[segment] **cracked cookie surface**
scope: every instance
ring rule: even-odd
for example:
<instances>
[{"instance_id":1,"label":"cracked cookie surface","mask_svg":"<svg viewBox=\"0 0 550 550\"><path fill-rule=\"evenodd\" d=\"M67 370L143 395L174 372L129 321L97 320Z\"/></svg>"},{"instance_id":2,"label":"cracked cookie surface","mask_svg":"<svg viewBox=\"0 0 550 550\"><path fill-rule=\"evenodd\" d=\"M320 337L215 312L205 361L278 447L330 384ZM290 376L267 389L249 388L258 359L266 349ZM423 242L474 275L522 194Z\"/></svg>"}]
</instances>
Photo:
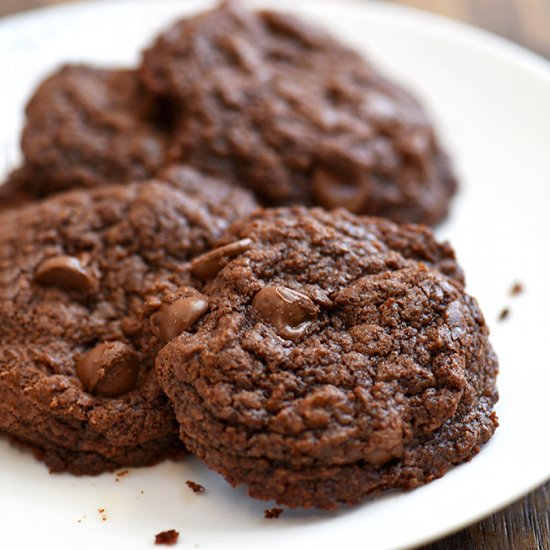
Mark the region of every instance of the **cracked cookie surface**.
<instances>
[{"instance_id":1,"label":"cracked cookie surface","mask_svg":"<svg viewBox=\"0 0 550 550\"><path fill-rule=\"evenodd\" d=\"M360 56L319 29L289 15L266 11L248 11L235 2L225 2L219 8L178 22L158 38L144 54L141 71L145 85L151 93L172 105L175 122L169 155L253 189L267 206L286 204L316 204L329 208L341 206L358 213L386 216L397 221L433 224L445 217L449 201L456 189L456 182L427 115L414 97L381 74Z\"/></svg>"},{"instance_id":2,"label":"cracked cookie surface","mask_svg":"<svg viewBox=\"0 0 550 550\"><path fill-rule=\"evenodd\" d=\"M450 245L437 243L429 230L418 226L402 226L377 218L359 218L347 212L296 207L255 213L250 219L233 224L215 250L193 260L190 269L196 288L182 288L165 298L154 322L175 311L180 303L188 312L191 302L202 306L177 335L164 333L166 344L155 360L159 383L172 402L180 428L180 436L190 451L234 485L245 483L252 496L292 507L333 508L340 504L354 504L371 492L394 488L410 489L443 475L451 466L470 459L491 436L498 425L492 407L497 399L495 384L497 361L488 339L488 331L476 301L465 293L462 274Z\"/></svg>"},{"instance_id":3,"label":"cracked cookie surface","mask_svg":"<svg viewBox=\"0 0 550 550\"><path fill-rule=\"evenodd\" d=\"M108 183L119 183L151 179L164 164L166 159L167 131L163 121L161 105L147 94L134 70L111 70L83 65L65 65L42 82L26 106L26 123L22 136L22 148L24 155L27 187L39 195L77 187L94 187Z\"/></svg>"},{"instance_id":4,"label":"cracked cookie surface","mask_svg":"<svg viewBox=\"0 0 550 550\"><path fill-rule=\"evenodd\" d=\"M154 351L145 345L148 327L141 322L142 307L146 299L182 284L188 279L181 266L192 257L209 249L231 220L243 217L256 207L249 193L202 176L187 167L174 166L165 170L160 181L106 186L88 191L70 191L20 209L0 213L0 431L34 449L53 471L67 470L75 474L93 474L123 466L147 465L181 450L175 419L170 404L158 386L153 367Z\"/></svg>"}]
</instances>

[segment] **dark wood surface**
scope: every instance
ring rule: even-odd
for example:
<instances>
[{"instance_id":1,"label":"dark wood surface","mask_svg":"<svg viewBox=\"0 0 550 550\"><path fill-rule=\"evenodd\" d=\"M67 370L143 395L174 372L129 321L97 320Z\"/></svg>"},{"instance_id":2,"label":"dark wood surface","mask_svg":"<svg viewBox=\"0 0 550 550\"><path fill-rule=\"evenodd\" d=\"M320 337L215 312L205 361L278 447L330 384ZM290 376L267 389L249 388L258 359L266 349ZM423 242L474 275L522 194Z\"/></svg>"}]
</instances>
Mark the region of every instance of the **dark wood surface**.
<instances>
[{"instance_id":1,"label":"dark wood surface","mask_svg":"<svg viewBox=\"0 0 550 550\"><path fill-rule=\"evenodd\" d=\"M501 511L455 534L416 550L550 550L550 481L537 490ZM387 0L396 3L419 8L473 24L501 35L525 46L550 59L550 0ZM67 0L0 0L0 16L18 12L42 6L61 3Z\"/></svg>"}]
</instances>

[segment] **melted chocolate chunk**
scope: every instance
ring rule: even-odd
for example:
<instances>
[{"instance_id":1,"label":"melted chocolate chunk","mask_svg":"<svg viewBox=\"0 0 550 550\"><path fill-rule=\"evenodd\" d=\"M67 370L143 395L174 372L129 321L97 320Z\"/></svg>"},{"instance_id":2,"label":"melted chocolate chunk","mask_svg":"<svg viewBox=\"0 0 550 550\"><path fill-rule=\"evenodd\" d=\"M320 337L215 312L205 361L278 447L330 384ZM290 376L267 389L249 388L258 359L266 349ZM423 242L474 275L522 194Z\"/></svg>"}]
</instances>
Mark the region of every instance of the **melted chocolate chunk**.
<instances>
[{"instance_id":1,"label":"melted chocolate chunk","mask_svg":"<svg viewBox=\"0 0 550 550\"><path fill-rule=\"evenodd\" d=\"M158 312L154 313L150 319L151 328L154 334L158 336L162 341L167 342L176 337L184 331L190 330L200 317L204 315L208 309L208 298L203 296L190 296L178 300L171 304L163 304Z\"/></svg>"},{"instance_id":2,"label":"melted chocolate chunk","mask_svg":"<svg viewBox=\"0 0 550 550\"><path fill-rule=\"evenodd\" d=\"M317 309L314 303L307 295L292 289L281 286L269 286L259 291L253 299L252 304L264 319L275 326L281 336L288 339L297 339L305 333L310 323L316 319L317 313Z\"/></svg>"},{"instance_id":3,"label":"melted chocolate chunk","mask_svg":"<svg viewBox=\"0 0 550 550\"><path fill-rule=\"evenodd\" d=\"M106 342L98 345L84 355L77 364L77 374L86 390L96 395L108 397L117 397L135 389L139 371L138 359L136 353L126 344L119 342Z\"/></svg>"},{"instance_id":4,"label":"melted chocolate chunk","mask_svg":"<svg viewBox=\"0 0 550 550\"><path fill-rule=\"evenodd\" d=\"M213 250L199 257L194 259L191 265L191 271L196 278L206 280L215 277L217 274L229 260L237 256L251 248L253 242L249 239L244 239L237 241Z\"/></svg>"},{"instance_id":5,"label":"melted chocolate chunk","mask_svg":"<svg viewBox=\"0 0 550 550\"><path fill-rule=\"evenodd\" d=\"M75 257L63 255L49 258L43 261L36 270L34 278L35 282L47 286L56 286L67 289L75 290L84 293L88 293L97 289L98 285L98 281L90 271L84 267L79 259Z\"/></svg>"},{"instance_id":6,"label":"melted chocolate chunk","mask_svg":"<svg viewBox=\"0 0 550 550\"><path fill-rule=\"evenodd\" d=\"M183 452L173 411L154 374L154 360L162 342L152 334L145 306L156 299L159 305L166 290L188 285L191 276L181 267L213 247L231 221L246 217L257 205L248 192L203 175L187 166L174 165L162 171L155 181L109 185L102 179L98 188L63 192L19 209L9 208L0 213L0 431L30 446L52 471L68 471L77 475L93 475L110 470L148 465ZM97 104L99 91L89 81L90 89L82 90ZM197 315L196 302L184 322L184 328ZM159 325L165 330L171 330L169 321ZM174 314L175 326L182 319ZM76 156L62 162L76 162Z\"/></svg>"},{"instance_id":7,"label":"melted chocolate chunk","mask_svg":"<svg viewBox=\"0 0 550 550\"><path fill-rule=\"evenodd\" d=\"M223 271L200 287L202 294L210 299L210 307L190 333L170 341L158 354L155 364L157 379L173 404L186 447L234 486L245 483L249 495L289 507L333 509L342 504L355 504L374 492L391 489L410 489L439 477L455 465L472 458L498 427L492 408L498 397L495 381L499 365L488 338L488 330L477 302L465 292L462 273L448 243L438 243L424 226L398 225L381 218L358 217L342 209L329 212L315 208L294 207L256 211L249 218L233 223L223 238L223 244L250 238L255 246L225 264Z\"/></svg>"}]
</instances>

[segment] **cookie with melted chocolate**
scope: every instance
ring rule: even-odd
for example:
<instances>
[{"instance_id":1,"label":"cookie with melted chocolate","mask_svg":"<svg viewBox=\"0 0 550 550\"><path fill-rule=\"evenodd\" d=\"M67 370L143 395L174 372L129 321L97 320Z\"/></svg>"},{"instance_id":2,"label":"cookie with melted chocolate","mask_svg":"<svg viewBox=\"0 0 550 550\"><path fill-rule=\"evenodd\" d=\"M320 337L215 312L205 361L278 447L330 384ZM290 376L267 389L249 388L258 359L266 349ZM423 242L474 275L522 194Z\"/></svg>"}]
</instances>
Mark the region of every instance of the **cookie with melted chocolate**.
<instances>
[{"instance_id":1,"label":"cookie with melted chocolate","mask_svg":"<svg viewBox=\"0 0 550 550\"><path fill-rule=\"evenodd\" d=\"M498 397L495 383L498 363L488 339L488 330L475 299L465 292L462 274L450 245L437 242L427 228L410 225L399 226L381 218L361 218L347 212L296 207L261 211L231 226L216 249L191 261L195 288L182 288L166 297L156 311L161 318L173 305L192 296L204 306L180 336L164 335L165 345L155 360L159 383L172 402L180 428L180 437L189 450L234 485L247 484L250 495L291 507L335 508L340 504L355 504L372 492L394 488L411 489L443 475L450 467L473 457L493 434L498 422L492 408Z\"/></svg>"},{"instance_id":2,"label":"cookie with melted chocolate","mask_svg":"<svg viewBox=\"0 0 550 550\"><path fill-rule=\"evenodd\" d=\"M168 156L186 161L208 172L226 177L255 191L265 205L298 204L316 204L327 208L344 207L356 213L384 216L399 221L435 224L446 216L449 202L456 189L456 181L426 111L411 94L386 77L356 53L316 27L289 15L268 11L249 11L236 2L225 2L218 8L178 22L160 36L144 54L140 75L150 93L173 106L174 129Z\"/></svg>"},{"instance_id":3,"label":"cookie with melted chocolate","mask_svg":"<svg viewBox=\"0 0 550 550\"><path fill-rule=\"evenodd\" d=\"M147 465L181 450L177 426L170 404L158 386L153 368L155 349L148 321L144 326L141 318L144 302L189 280L181 265L210 248L231 220L246 216L256 205L248 192L204 177L188 167L168 167L158 181L105 186L94 190L65 192L35 204L0 213L0 431L35 450L52 471L67 470L74 474L94 474L124 466ZM183 327L170 327L175 336Z\"/></svg>"}]
</instances>

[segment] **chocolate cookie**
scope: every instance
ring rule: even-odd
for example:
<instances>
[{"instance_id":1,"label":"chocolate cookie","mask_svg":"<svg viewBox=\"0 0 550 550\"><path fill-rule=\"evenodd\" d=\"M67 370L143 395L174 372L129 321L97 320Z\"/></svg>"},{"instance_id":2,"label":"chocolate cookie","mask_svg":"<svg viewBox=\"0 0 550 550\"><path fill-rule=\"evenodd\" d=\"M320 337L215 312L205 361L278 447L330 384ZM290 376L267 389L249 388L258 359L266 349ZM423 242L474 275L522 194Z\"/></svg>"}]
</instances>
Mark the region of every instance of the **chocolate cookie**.
<instances>
[{"instance_id":1,"label":"chocolate cookie","mask_svg":"<svg viewBox=\"0 0 550 550\"><path fill-rule=\"evenodd\" d=\"M167 171L162 181L106 186L92 190L67 192L20 209L0 214L0 409L0 431L33 448L53 471L67 470L75 474L94 474L119 467L147 465L175 452L180 446L172 408L156 383L148 333L141 323L143 301L182 284L188 279L181 265L209 248L231 220L245 216L255 207L253 199L243 190L200 177L195 171L175 166Z\"/></svg>"},{"instance_id":2,"label":"chocolate cookie","mask_svg":"<svg viewBox=\"0 0 550 550\"><path fill-rule=\"evenodd\" d=\"M179 22L162 35L144 54L141 72L145 84L152 93L176 106L179 117L174 114L176 129L169 155L253 189L266 205L289 204L317 204L329 208L343 206L354 212L381 215L397 220L433 224L445 217L450 199L456 189L456 181L424 110L410 94L383 76L361 57L320 30L290 16L267 11L250 12L233 2L225 2L219 8Z\"/></svg>"},{"instance_id":3,"label":"chocolate cookie","mask_svg":"<svg viewBox=\"0 0 550 550\"><path fill-rule=\"evenodd\" d=\"M247 483L250 495L292 507L335 508L339 503L354 504L371 492L394 488L413 488L443 475L453 465L470 459L492 435L498 423L491 409L498 398L495 383L498 362L488 340L488 330L475 300L464 292L462 275L449 245L437 243L428 229L415 226L399 226L378 218L359 218L341 209L333 212L298 207L256 213L248 221L236 222L227 232L220 247L193 260L190 272L204 285L199 292L185 287L168 296L150 320L156 328L180 307L200 303L200 310L180 335L158 331L168 343L157 355L156 366L159 382L173 404L182 439L189 449L234 485Z\"/></svg>"},{"instance_id":4,"label":"chocolate cookie","mask_svg":"<svg viewBox=\"0 0 550 550\"><path fill-rule=\"evenodd\" d=\"M28 172L27 167L21 167L10 174L8 178L4 183L0 183L0 211L9 210L22 206L39 199L39 195L31 189L32 185L32 174Z\"/></svg>"},{"instance_id":5,"label":"chocolate cookie","mask_svg":"<svg viewBox=\"0 0 550 550\"><path fill-rule=\"evenodd\" d=\"M41 194L76 187L93 187L110 182L118 183L150 179L165 162L166 135L160 105L146 94L134 70L107 70L81 65L66 65L43 82L29 102L26 110L27 120L22 139L22 144L30 188Z\"/></svg>"}]
</instances>

